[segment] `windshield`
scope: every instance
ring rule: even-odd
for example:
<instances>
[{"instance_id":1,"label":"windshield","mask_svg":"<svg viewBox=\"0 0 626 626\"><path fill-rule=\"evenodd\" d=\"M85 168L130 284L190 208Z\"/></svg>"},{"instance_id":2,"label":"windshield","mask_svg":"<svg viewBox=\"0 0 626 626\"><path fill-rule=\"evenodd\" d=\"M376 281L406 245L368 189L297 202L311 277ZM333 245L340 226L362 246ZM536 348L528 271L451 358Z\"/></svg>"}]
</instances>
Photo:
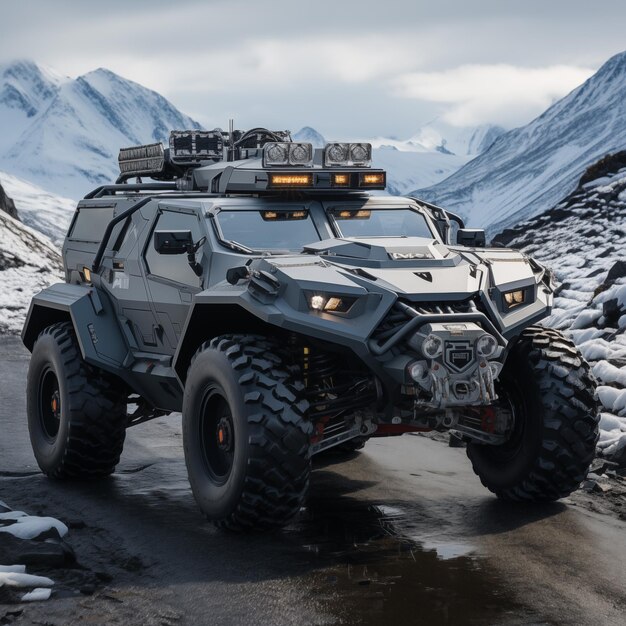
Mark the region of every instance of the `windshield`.
<instances>
[{"instance_id":1,"label":"windshield","mask_svg":"<svg viewBox=\"0 0 626 626\"><path fill-rule=\"evenodd\" d=\"M332 214L339 230L339 234L344 237L362 238L377 237L422 237L430 239L434 237L424 216L420 213L407 207L399 209L375 209L369 210L357 209L335 209Z\"/></svg>"},{"instance_id":2,"label":"windshield","mask_svg":"<svg viewBox=\"0 0 626 626\"><path fill-rule=\"evenodd\" d=\"M222 235L222 239L228 243L238 244L253 251L259 250L282 251L299 251L306 245L320 240L320 237L312 221L308 210L263 209L265 210L222 210L216 216Z\"/></svg>"}]
</instances>

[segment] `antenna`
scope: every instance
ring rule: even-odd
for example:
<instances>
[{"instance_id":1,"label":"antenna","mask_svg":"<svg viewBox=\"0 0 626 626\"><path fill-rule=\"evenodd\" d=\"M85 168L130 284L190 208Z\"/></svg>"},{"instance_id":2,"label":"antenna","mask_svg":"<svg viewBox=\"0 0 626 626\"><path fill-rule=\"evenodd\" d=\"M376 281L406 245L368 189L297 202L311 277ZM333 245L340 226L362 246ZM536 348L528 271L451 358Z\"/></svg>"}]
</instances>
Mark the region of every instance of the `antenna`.
<instances>
[{"instance_id":1,"label":"antenna","mask_svg":"<svg viewBox=\"0 0 626 626\"><path fill-rule=\"evenodd\" d=\"M230 118L228 122L229 134L229 148L228 161L233 161L235 157L234 134L234 119Z\"/></svg>"}]
</instances>

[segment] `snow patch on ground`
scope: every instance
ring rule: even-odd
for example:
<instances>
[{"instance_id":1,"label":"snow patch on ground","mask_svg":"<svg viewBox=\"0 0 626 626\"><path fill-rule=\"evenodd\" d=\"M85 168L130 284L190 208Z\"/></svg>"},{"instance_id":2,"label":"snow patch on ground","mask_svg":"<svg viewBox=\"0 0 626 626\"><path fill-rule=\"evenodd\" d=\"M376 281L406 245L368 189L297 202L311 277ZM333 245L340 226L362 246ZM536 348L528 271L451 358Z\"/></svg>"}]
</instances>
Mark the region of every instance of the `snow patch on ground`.
<instances>
[{"instance_id":1,"label":"snow patch on ground","mask_svg":"<svg viewBox=\"0 0 626 626\"><path fill-rule=\"evenodd\" d=\"M44 601L49 599L51 595L51 589L41 588L37 588L23 595L21 599L24 602Z\"/></svg>"},{"instance_id":2,"label":"snow patch on ground","mask_svg":"<svg viewBox=\"0 0 626 626\"><path fill-rule=\"evenodd\" d=\"M10 534L21 541L28 551L31 545L30 540L38 538L52 530L56 531L60 537L66 536L68 532L67 526L56 518L31 516L21 511L13 511L9 510L0 514L0 533ZM56 584L51 578L27 573L25 564L19 563L0 564L0 588L5 587L12 589L16 588L30 590L14 601L30 602L45 601L51 597L51 588ZM5 503L0 501L0 505L4 509L10 509ZM22 560L21 557L10 557Z\"/></svg>"},{"instance_id":3,"label":"snow patch on ground","mask_svg":"<svg viewBox=\"0 0 626 626\"><path fill-rule=\"evenodd\" d=\"M45 517L29 516L23 513L17 512L22 514L14 516L14 523L6 526L0 526L0 533L8 533L20 539L34 539L54 528L58 533L62 539L68 532L68 527L60 521L50 517Z\"/></svg>"}]
</instances>

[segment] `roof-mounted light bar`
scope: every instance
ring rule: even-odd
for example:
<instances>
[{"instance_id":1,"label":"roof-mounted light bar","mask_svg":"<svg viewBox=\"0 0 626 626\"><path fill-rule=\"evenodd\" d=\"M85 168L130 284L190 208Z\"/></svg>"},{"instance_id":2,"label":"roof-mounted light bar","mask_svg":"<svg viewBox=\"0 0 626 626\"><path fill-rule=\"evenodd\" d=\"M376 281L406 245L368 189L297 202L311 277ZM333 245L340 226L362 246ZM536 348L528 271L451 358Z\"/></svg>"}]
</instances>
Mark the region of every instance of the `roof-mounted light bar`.
<instances>
[{"instance_id":1,"label":"roof-mounted light bar","mask_svg":"<svg viewBox=\"0 0 626 626\"><path fill-rule=\"evenodd\" d=\"M311 166L313 161L313 149L312 144L308 143L294 142L269 142L264 145L263 154L263 163L264 167L282 166Z\"/></svg>"},{"instance_id":2,"label":"roof-mounted light bar","mask_svg":"<svg viewBox=\"0 0 626 626\"><path fill-rule=\"evenodd\" d=\"M289 171L272 171L268 173L267 189L291 189L302 188L316 190L342 189L348 191L356 191L362 189L375 190L384 190L386 185L386 173L382 170L329 172L321 170L293 170Z\"/></svg>"},{"instance_id":3,"label":"roof-mounted light bar","mask_svg":"<svg viewBox=\"0 0 626 626\"><path fill-rule=\"evenodd\" d=\"M120 149L118 160L121 175L126 176L156 175L160 174L164 171L165 159L164 147L160 142L152 144Z\"/></svg>"},{"instance_id":4,"label":"roof-mounted light bar","mask_svg":"<svg viewBox=\"0 0 626 626\"><path fill-rule=\"evenodd\" d=\"M189 130L185 131L172 131L169 138L170 160L173 163L178 165L187 164L192 164L202 160L221 159L223 156L223 139L221 131L210 131Z\"/></svg>"},{"instance_id":5,"label":"roof-mounted light bar","mask_svg":"<svg viewBox=\"0 0 626 626\"><path fill-rule=\"evenodd\" d=\"M328 143L324 149L324 166L368 167L371 165L372 147L370 143Z\"/></svg>"}]
</instances>

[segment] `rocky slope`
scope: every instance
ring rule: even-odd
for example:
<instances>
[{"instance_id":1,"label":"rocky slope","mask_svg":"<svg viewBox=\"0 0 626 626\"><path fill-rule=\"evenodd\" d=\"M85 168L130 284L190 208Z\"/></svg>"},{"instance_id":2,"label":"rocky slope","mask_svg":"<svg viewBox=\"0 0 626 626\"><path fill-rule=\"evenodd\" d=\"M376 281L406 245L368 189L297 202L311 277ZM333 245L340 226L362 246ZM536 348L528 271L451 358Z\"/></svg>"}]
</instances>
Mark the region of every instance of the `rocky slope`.
<instances>
[{"instance_id":1,"label":"rocky slope","mask_svg":"<svg viewBox=\"0 0 626 626\"><path fill-rule=\"evenodd\" d=\"M0 183L0 210L6 213L15 219L19 219L15 205L12 199L8 197L4 189Z\"/></svg>"},{"instance_id":2,"label":"rocky slope","mask_svg":"<svg viewBox=\"0 0 626 626\"><path fill-rule=\"evenodd\" d=\"M417 190L416 194L462 215L471 226L488 226L494 232L547 210L575 188L581 172L607 153L624 149L626 145L626 51L611 58L586 82L545 111L542 115L528 124L498 137L489 149L448 178L430 188Z\"/></svg>"},{"instance_id":3,"label":"rocky slope","mask_svg":"<svg viewBox=\"0 0 626 626\"><path fill-rule=\"evenodd\" d=\"M0 184L8 195L10 202L15 208L20 220L25 224L42 233L60 248L76 206L76 201L52 194L26 181L1 171L0 172Z\"/></svg>"},{"instance_id":4,"label":"rocky slope","mask_svg":"<svg viewBox=\"0 0 626 626\"><path fill-rule=\"evenodd\" d=\"M626 150L606 157L588 169L573 192L549 211L504 231L494 238L493 242L521 249L554 269L561 284L556 292L554 313L545 323L569 334L592 365L593 371L599 382L599 396L603 409L599 447L606 456L622 459L626 467Z\"/></svg>"},{"instance_id":5,"label":"rocky slope","mask_svg":"<svg viewBox=\"0 0 626 626\"><path fill-rule=\"evenodd\" d=\"M33 294L53 283L62 279L62 269L61 258L55 246L45 237L5 212L0 211L0 333L20 333Z\"/></svg>"}]
</instances>

